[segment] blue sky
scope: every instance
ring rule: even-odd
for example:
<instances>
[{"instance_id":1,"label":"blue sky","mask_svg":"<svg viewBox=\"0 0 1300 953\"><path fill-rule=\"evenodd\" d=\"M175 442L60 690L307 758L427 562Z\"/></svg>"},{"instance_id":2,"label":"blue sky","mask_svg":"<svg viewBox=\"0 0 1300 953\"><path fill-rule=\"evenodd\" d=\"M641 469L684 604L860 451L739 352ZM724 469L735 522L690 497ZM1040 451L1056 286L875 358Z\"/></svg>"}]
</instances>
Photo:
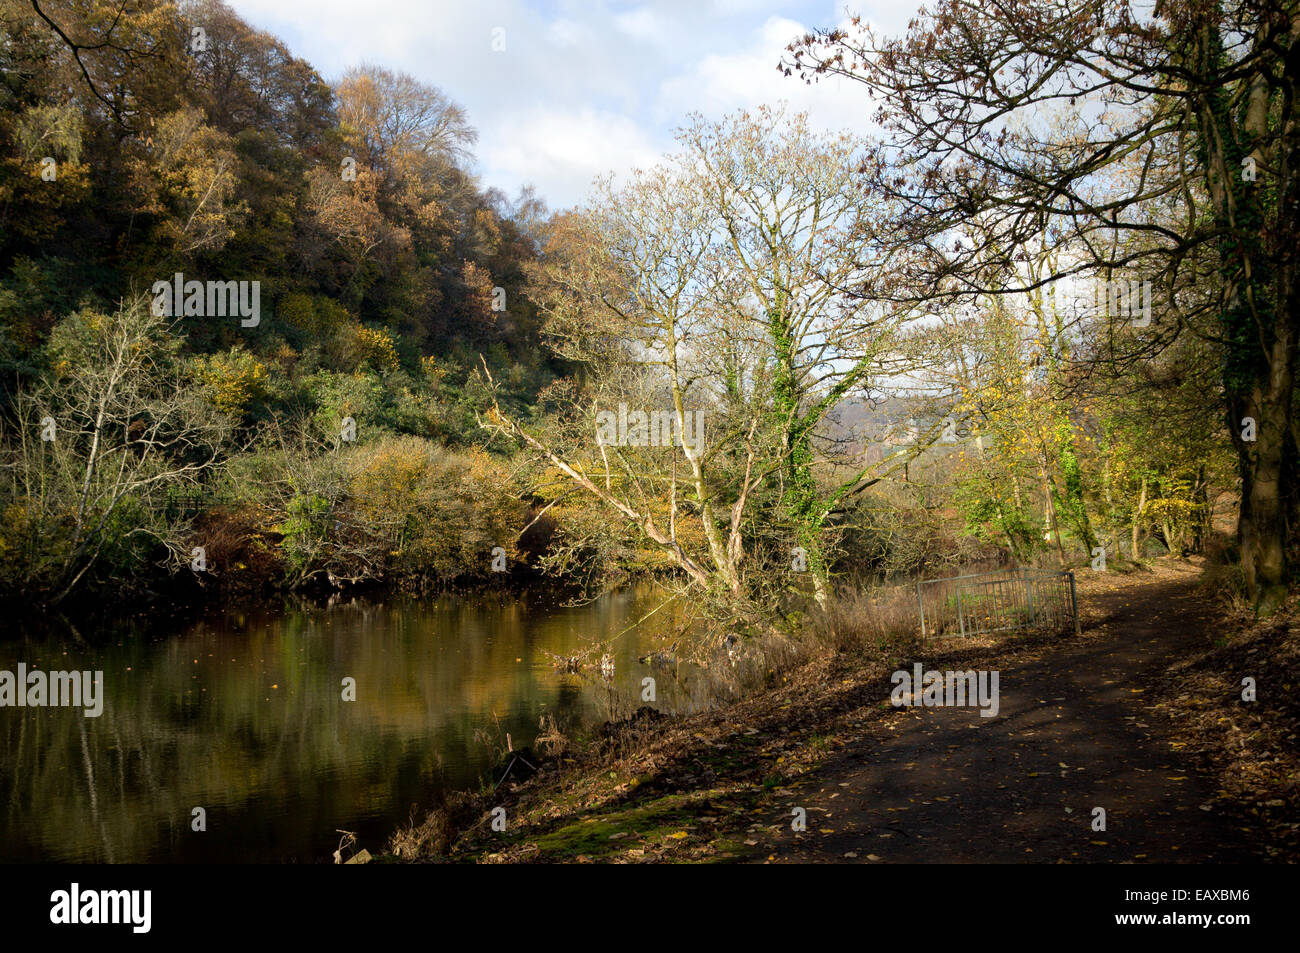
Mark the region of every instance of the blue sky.
<instances>
[{"instance_id":1,"label":"blue sky","mask_svg":"<svg viewBox=\"0 0 1300 953\"><path fill-rule=\"evenodd\" d=\"M815 0L794 3L763 0L465 0L227 0L250 24L276 34L331 81L349 66L368 62L409 73L442 89L465 108L480 137L476 152L482 185L499 187L511 195L530 182L553 209L580 203L594 175L649 165L673 146L672 131L693 110L712 116L780 99L808 112L815 126L867 131L873 108L862 87L834 80L810 87L775 70L785 44L802 32L843 22L849 9L891 35L901 32L919 4L911 0ZM492 49L496 29L504 29L504 52Z\"/></svg>"}]
</instances>

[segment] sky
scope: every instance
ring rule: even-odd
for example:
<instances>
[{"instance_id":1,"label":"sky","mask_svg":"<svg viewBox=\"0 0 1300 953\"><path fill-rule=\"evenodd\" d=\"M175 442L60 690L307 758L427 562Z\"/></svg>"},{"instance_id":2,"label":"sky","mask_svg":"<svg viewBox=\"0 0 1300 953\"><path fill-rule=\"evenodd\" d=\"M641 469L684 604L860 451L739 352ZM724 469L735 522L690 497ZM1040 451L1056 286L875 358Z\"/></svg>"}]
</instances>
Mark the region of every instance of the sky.
<instances>
[{"instance_id":1,"label":"sky","mask_svg":"<svg viewBox=\"0 0 1300 953\"><path fill-rule=\"evenodd\" d=\"M842 23L852 11L887 35L900 35L919 4L908 0L531 0L227 0L249 24L276 35L331 82L350 66L369 63L404 72L440 88L465 109L480 138L475 151L481 186L499 188L512 198L528 183L553 210L581 203L595 176L650 166L674 147L673 132L693 110L713 119L742 108L785 100L795 109L807 111L815 128L867 131L874 108L863 86L832 78L811 87L776 70L786 44L805 32Z\"/></svg>"}]
</instances>

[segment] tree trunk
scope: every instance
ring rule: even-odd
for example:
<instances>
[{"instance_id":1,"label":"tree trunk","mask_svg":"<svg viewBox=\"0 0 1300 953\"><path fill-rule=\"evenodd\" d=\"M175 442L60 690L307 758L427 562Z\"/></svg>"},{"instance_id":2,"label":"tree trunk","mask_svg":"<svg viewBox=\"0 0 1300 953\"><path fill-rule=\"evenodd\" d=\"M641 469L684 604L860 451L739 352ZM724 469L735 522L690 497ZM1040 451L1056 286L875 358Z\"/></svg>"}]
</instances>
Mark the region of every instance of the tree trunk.
<instances>
[{"instance_id":1,"label":"tree trunk","mask_svg":"<svg viewBox=\"0 0 1300 953\"><path fill-rule=\"evenodd\" d=\"M1137 507L1135 511L1132 525L1131 548L1131 555L1134 562L1139 562L1139 537L1141 516L1145 507L1148 482L1144 476L1142 483L1140 495Z\"/></svg>"},{"instance_id":2,"label":"tree trunk","mask_svg":"<svg viewBox=\"0 0 1300 953\"><path fill-rule=\"evenodd\" d=\"M1197 138L1219 239L1219 274L1223 299L1220 317L1225 348L1223 382L1227 399L1228 425L1237 453L1242 486L1238 527L1243 574L1258 615L1274 612L1287 595L1286 514L1297 463L1288 436L1294 385L1297 315L1294 282L1297 210L1300 206L1300 177L1293 166L1295 81L1290 64L1280 75L1287 115L1272 117L1270 77L1255 75L1244 101L1234 105L1223 82L1215 82L1229 58L1218 20L1218 4L1206 4L1194 21L1188 38L1200 89L1194 107L1199 130ZM1277 154L1271 157L1274 193L1239 174L1243 157L1253 155L1272 138L1269 126L1276 121L1289 132L1274 140ZM1242 439L1245 417L1256 419L1256 439ZM1276 37L1259 33L1252 38L1257 52Z\"/></svg>"},{"instance_id":3,"label":"tree trunk","mask_svg":"<svg viewBox=\"0 0 1300 953\"><path fill-rule=\"evenodd\" d=\"M1279 607L1286 598L1288 583L1285 543L1287 534L1284 488L1288 480L1287 433L1294 380L1293 363L1294 355L1288 327L1278 327L1270 358L1271 371L1259 407L1260 419L1250 484L1249 527L1243 538L1242 562L1247 585L1254 594L1257 612L1267 615Z\"/></svg>"},{"instance_id":4,"label":"tree trunk","mask_svg":"<svg viewBox=\"0 0 1300 953\"><path fill-rule=\"evenodd\" d=\"M1045 466L1040 471L1042 477L1049 527L1057 546L1059 563L1061 567L1065 567L1067 563L1054 502L1054 494Z\"/></svg>"}]
</instances>

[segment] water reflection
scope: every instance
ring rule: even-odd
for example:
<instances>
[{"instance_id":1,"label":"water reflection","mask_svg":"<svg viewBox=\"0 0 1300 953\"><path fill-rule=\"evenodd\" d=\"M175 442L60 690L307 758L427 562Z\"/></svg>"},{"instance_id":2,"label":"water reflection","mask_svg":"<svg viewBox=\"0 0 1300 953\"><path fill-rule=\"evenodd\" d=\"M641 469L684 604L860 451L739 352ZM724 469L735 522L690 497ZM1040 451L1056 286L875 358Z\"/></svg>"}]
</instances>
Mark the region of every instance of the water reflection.
<instances>
[{"instance_id":1,"label":"water reflection","mask_svg":"<svg viewBox=\"0 0 1300 953\"><path fill-rule=\"evenodd\" d=\"M0 708L0 861L320 861L328 859L342 829L356 832L371 851L418 805L427 805L438 787L476 787L490 766L489 744L501 743L508 732L516 746L532 742L543 714L553 714L561 724L592 726L639 703L642 677L655 676L660 710L687 710L701 703L703 687L684 667L678 676L639 664L637 657L661 646L672 616L664 611L626 632L656 604L655 593L642 589L613 594L586 606L565 608L548 598L451 597L302 608L226 610L170 633L165 620L131 624L107 642L35 635L0 643L0 669L103 670L105 705L100 718L85 718L81 709ZM613 682L556 673L550 655L570 656L623 632L606 650L616 660ZM191 831L191 811L205 808L207 832ZM343 701L343 679L355 678L355 701Z\"/></svg>"}]
</instances>

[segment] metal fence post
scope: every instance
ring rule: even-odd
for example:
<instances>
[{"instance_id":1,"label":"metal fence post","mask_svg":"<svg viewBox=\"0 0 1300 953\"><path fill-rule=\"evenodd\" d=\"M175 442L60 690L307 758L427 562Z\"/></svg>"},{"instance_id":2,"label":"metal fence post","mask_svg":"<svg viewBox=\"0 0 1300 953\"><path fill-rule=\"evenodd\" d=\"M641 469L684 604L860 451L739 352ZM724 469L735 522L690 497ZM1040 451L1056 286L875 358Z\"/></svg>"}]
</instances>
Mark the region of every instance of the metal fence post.
<instances>
[{"instance_id":1,"label":"metal fence post","mask_svg":"<svg viewBox=\"0 0 1300 953\"><path fill-rule=\"evenodd\" d=\"M918 581L917 586L918 608L919 606L922 634L922 639L926 638L926 627L921 582Z\"/></svg>"},{"instance_id":2,"label":"metal fence post","mask_svg":"<svg viewBox=\"0 0 1300 953\"><path fill-rule=\"evenodd\" d=\"M1069 571L1071 606L1073 616L1075 636L1081 635L1081 627L1078 609L1077 597L1076 581L1074 571Z\"/></svg>"},{"instance_id":3,"label":"metal fence post","mask_svg":"<svg viewBox=\"0 0 1300 953\"><path fill-rule=\"evenodd\" d=\"M1026 597L1029 617L1029 624L1032 625L1037 622L1037 612L1035 604L1034 591L1034 582L1027 572L1021 572L1021 581L1025 588Z\"/></svg>"}]
</instances>

